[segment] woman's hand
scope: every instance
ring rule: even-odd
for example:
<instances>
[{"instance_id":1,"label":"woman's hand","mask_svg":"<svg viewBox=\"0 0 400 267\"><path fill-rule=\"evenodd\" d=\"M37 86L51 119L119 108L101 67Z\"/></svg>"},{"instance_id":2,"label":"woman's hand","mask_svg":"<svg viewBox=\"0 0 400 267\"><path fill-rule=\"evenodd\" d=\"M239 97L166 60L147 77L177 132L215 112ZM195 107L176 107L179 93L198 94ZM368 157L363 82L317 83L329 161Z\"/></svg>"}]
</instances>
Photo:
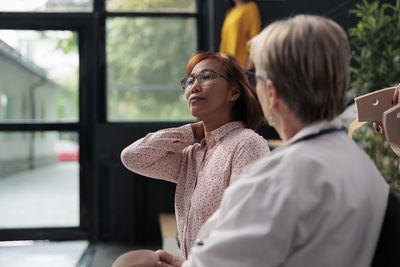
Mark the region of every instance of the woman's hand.
<instances>
[{"instance_id":1,"label":"woman's hand","mask_svg":"<svg viewBox=\"0 0 400 267\"><path fill-rule=\"evenodd\" d=\"M399 103L400 103L400 83L399 83L396 88L393 97L392 104L395 105ZM383 126L378 123L374 122L373 121L373 126L379 134L385 135L384 134Z\"/></svg>"},{"instance_id":2,"label":"woman's hand","mask_svg":"<svg viewBox=\"0 0 400 267\"><path fill-rule=\"evenodd\" d=\"M198 122L190 124L192 128L193 134L196 141L201 141L204 137L204 129L203 122L201 121Z\"/></svg>"},{"instance_id":3,"label":"woman's hand","mask_svg":"<svg viewBox=\"0 0 400 267\"><path fill-rule=\"evenodd\" d=\"M185 260L185 258L178 256L174 255L163 250L159 250L155 252L158 254L160 261L156 262L155 266L158 267L180 267L183 263Z\"/></svg>"}]
</instances>

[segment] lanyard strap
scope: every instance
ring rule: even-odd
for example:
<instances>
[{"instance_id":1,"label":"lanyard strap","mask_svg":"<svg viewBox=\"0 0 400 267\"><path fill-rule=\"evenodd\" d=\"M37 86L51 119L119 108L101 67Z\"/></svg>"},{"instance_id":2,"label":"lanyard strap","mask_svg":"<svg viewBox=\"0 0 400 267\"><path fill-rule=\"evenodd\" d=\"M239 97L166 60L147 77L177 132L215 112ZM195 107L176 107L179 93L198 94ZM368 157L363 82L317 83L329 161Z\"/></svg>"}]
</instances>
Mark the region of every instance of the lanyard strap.
<instances>
[{"instance_id":1,"label":"lanyard strap","mask_svg":"<svg viewBox=\"0 0 400 267\"><path fill-rule=\"evenodd\" d=\"M334 127L323 129L320 131L319 132L307 135L296 140L292 143L291 144L297 143L298 142L307 140L311 139L327 134L334 132L343 131L345 131L345 127L341 126L342 127Z\"/></svg>"}]
</instances>

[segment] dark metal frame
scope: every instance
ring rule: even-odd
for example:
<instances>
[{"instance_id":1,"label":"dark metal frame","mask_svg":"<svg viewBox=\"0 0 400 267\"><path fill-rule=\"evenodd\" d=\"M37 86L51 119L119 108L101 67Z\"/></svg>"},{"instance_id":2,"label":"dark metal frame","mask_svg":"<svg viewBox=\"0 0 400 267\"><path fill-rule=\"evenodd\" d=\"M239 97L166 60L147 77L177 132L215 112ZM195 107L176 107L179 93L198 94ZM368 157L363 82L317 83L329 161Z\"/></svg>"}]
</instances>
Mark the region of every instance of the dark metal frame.
<instances>
[{"instance_id":1,"label":"dark metal frame","mask_svg":"<svg viewBox=\"0 0 400 267\"><path fill-rule=\"evenodd\" d=\"M98 73L102 80L99 84L100 93L99 98L98 121L101 123L107 123L107 110L106 79L105 81L106 73L106 61L105 54L106 56L105 48L106 32L105 28L106 18L113 17L126 17L130 18L139 17L151 17L155 18L166 17L176 17L193 18L197 19L197 47L199 51L208 46L204 44L202 36L204 36L203 27L203 18L205 14L206 4L204 0L196 0L196 7L198 11L194 13L185 12L187 13L165 12L109 12L105 11L105 6L102 0L94 0L96 4L95 5L100 15L100 22L99 41L102 41L99 46L99 53L98 58L99 62L98 66L102 66Z\"/></svg>"},{"instance_id":2,"label":"dark metal frame","mask_svg":"<svg viewBox=\"0 0 400 267\"><path fill-rule=\"evenodd\" d=\"M120 125L133 125L137 123L111 123L107 122L106 88L105 23L107 17L192 17L197 19L198 35L198 49L203 49L208 46L203 43L203 18L207 1L196 1L198 13L164 13L128 12L105 12L105 0L94 0L94 10L89 13L30 13L26 12L12 13L6 12L0 13L0 29L43 30L69 30L78 32L79 48L79 122L73 123L49 123L45 122L19 123L0 123L0 130L5 132L16 131L28 132L33 131L75 131L79 133L80 147L80 169L79 173L80 179L80 226L76 228L40 228L18 229L0 229L0 240L20 240L25 239L69 240L88 239L95 242L101 235L99 228L100 200L100 187L98 179L98 168L96 142L96 130L98 126ZM152 125L162 125L166 123L148 123Z\"/></svg>"}]
</instances>

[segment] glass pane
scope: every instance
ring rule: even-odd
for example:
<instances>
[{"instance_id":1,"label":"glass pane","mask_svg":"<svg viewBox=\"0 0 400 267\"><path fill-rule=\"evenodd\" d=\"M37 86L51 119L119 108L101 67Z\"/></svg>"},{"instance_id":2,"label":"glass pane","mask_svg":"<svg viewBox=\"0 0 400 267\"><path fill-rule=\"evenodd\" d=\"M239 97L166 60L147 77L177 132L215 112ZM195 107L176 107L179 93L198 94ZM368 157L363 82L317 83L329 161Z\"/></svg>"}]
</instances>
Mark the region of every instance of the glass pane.
<instances>
[{"instance_id":1,"label":"glass pane","mask_svg":"<svg viewBox=\"0 0 400 267\"><path fill-rule=\"evenodd\" d=\"M73 121L78 121L78 92L79 58L77 39L77 33L70 31L44 31L22 30L0 30L0 77L1 81L0 86L0 122L17 121Z\"/></svg>"},{"instance_id":2,"label":"glass pane","mask_svg":"<svg viewBox=\"0 0 400 267\"><path fill-rule=\"evenodd\" d=\"M64 267L87 266L92 261L84 254L89 246L89 242L85 240L71 241L50 241L38 240L36 241L30 240L16 241L0 241L0 266L5 267ZM107 266L105 262L102 266ZM95 259L100 262L103 258L99 260ZM110 260L106 259L112 262L112 257Z\"/></svg>"},{"instance_id":3,"label":"glass pane","mask_svg":"<svg viewBox=\"0 0 400 267\"><path fill-rule=\"evenodd\" d=\"M106 0L106 7L107 11L112 11L116 12L118 11L123 12L136 11L155 12L159 11L168 12L192 12L196 11L196 0L150 0L146 1L140 0Z\"/></svg>"},{"instance_id":4,"label":"glass pane","mask_svg":"<svg viewBox=\"0 0 400 267\"><path fill-rule=\"evenodd\" d=\"M0 132L0 150L8 153L0 153L0 228L27 228L50 227L74 227L79 226L79 165L78 161L79 155L78 136L77 132Z\"/></svg>"},{"instance_id":5,"label":"glass pane","mask_svg":"<svg viewBox=\"0 0 400 267\"><path fill-rule=\"evenodd\" d=\"M2 4L0 6L0 12L91 12L93 9L93 0L13 0L9 1L2 1Z\"/></svg>"},{"instance_id":6,"label":"glass pane","mask_svg":"<svg viewBox=\"0 0 400 267\"><path fill-rule=\"evenodd\" d=\"M114 121L189 120L193 119L188 110L184 97L184 93L180 86L180 80L184 77L187 61L196 50L196 24L193 18L114 18L107 20L107 69L108 119Z\"/></svg>"}]
</instances>

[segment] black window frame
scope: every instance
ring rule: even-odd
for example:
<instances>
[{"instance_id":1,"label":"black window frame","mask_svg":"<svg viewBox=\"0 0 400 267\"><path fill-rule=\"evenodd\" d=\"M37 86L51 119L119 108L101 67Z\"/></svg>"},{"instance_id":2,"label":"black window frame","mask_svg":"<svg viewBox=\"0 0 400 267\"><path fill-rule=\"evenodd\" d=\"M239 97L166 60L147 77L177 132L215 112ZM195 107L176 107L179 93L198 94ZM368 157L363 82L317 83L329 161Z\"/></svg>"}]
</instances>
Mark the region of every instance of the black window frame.
<instances>
[{"instance_id":1,"label":"black window frame","mask_svg":"<svg viewBox=\"0 0 400 267\"><path fill-rule=\"evenodd\" d=\"M96 64L93 50L97 50L93 46L94 42L93 25L93 18L86 13L37 13L19 12L15 13L3 12L0 15L0 29L5 30L68 30L77 32L78 36L79 58L79 121L70 123L46 122L0 122L0 131L5 132L32 132L55 131L73 131L78 133L79 137L80 152L79 165L79 181L80 225L77 227L54 227L32 228L0 229L0 241L9 240L24 240L28 239L37 240L79 240L88 239L92 234L93 215L90 207L93 207L93 191L89 189L93 186L95 179L93 179L93 170L91 162L93 145L90 138L94 133L92 124L94 111L92 107L94 102L92 89L95 85L95 74L92 70Z\"/></svg>"},{"instance_id":2,"label":"black window frame","mask_svg":"<svg viewBox=\"0 0 400 267\"><path fill-rule=\"evenodd\" d=\"M129 122L107 121L107 103L106 60L105 42L106 40L106 22L107 18L115 18L119 17L126 18L136 18L140 17L155 18L193 18L196 20L197 30L197 47L196 51L207 49L208 45L205 43L204 32L204 24L207 12L206 12L208 5L208 1L200 0L195 0L196 6L196 11L192 12L173 12L163 11L157 12L153 11L147 12L140 11L112 12L106 10L105 3L100 0L94 0L97 4L96 8L99 12L101 19L100 41L102 40L99 53L99 59L100 65L104 67L99 70L99 77L103 78L99 84L101 95L99 95L99 106L98 114L100 123L109 123L122 125L123 124L145 124L149 123L153 124L152 122L143 122L135 121ZM153 123L162 125L169 122L161 122L155 122Z\"/></svg>"},{"instance_id":3,"label":"black window frame","mask_svg":"<svg viewBox=\"0 0 400 267\"><path fill-rule=\"evenodd\" d=\"M101 186L99 182L99 159L95 156L98 154L96 132L103 127L109 127L113 125L143 128L144 124L150 127L161 127L180 124L184 122L111 122L107 121L106 55L106 19L110 17L148 17L152 18L163 17L188 17L196 19L197 29L197 50L208 50L209 34L204 34L204 29L207 28L209 1L196 0L196 12L107 12L105 6L105 0L93 0L93 12L73 12L42 13L26 12L0 12L0 30L70 30L78 33L79 56L79 121L70 123L34 122L30 123L8 122L0 122L0 131L5 132L17 131L21 132L62 131L74 131L79 134L80 156L79 160L80 210L80 227L68 227L13 229L0 229L0 241L21 240L49 240L53 241L68 240L87 240L94 241L102 239L100 216L101 210Z\"/></svg>"}]
</instances>

